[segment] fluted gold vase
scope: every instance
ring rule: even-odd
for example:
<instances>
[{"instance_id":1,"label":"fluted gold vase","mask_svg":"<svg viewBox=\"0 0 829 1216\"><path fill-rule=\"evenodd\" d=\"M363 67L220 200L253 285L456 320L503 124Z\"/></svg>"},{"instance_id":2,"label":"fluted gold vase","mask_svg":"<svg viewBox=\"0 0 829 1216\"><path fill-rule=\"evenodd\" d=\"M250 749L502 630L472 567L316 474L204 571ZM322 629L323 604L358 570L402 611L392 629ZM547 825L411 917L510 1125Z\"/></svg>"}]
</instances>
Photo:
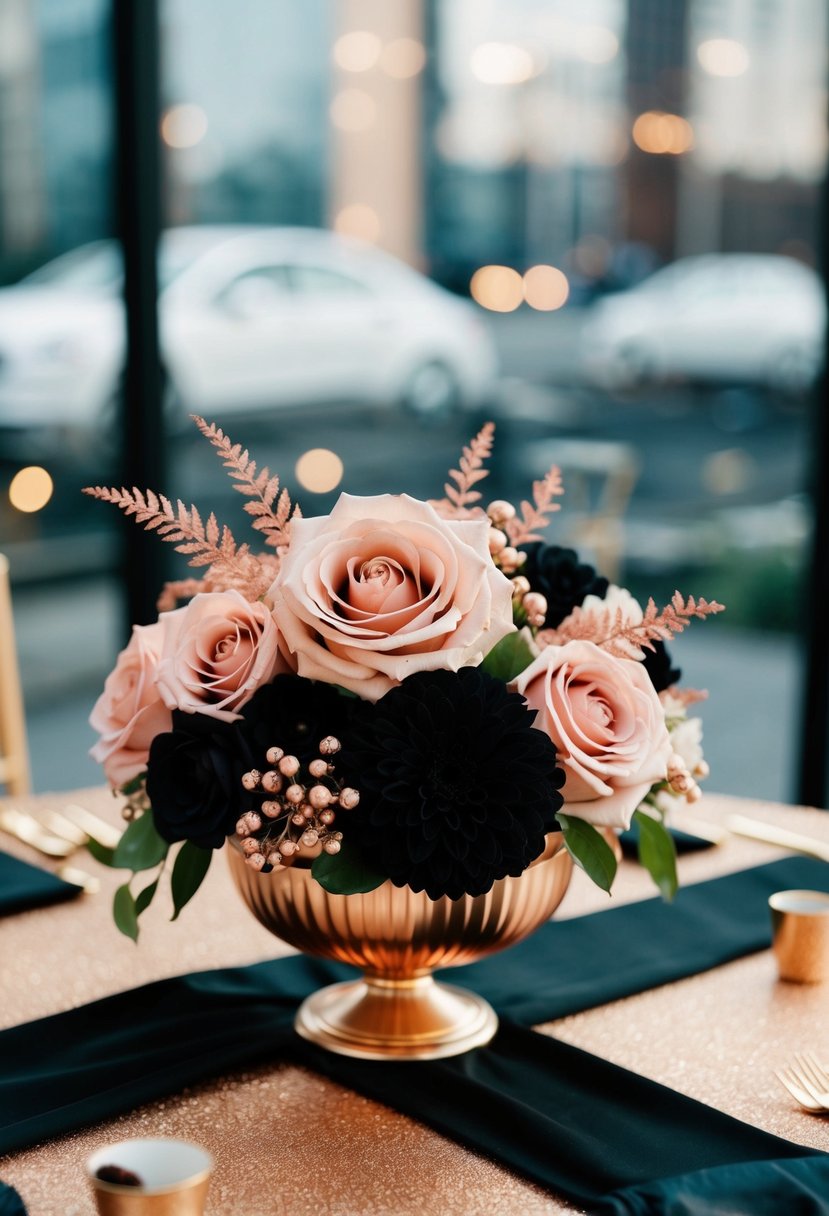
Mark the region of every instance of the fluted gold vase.
<instances>
[{"instance_id":1,"label":"fluted gold vase","mask_svg":"<svg viewBox=\"0 0 829 1216\"><path fill-rule=\"evenodd\" d=\"M573 867L559 832L548 835L545 850L520 877L500 879L486 895L434 899L387 882L369 894L329 895L301 863L265 876L249 868L237 848L227 848L233 879L249 909L269 931L304 953L355 965L363 971L362 979L331 985L311 995L300 1007L295 1024L299 1035L339 1054L374 1059L432 1059L459 1054L489 1041L497 1030L497 1017L489 1004L476 994L433 980L433 969L466 963L520 942L553 914L567 890Z\"/></svg>"}]
</instances>

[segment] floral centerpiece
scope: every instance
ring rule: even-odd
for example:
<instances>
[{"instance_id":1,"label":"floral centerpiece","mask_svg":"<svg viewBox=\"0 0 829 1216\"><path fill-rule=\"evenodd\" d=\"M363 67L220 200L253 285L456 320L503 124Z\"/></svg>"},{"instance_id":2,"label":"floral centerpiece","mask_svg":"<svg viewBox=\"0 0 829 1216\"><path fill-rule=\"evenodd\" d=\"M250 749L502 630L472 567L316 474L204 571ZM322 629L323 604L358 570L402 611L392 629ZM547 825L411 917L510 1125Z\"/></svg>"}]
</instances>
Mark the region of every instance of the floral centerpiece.
<instances>
[{"instance_id":1,"label":"floral centerpiece","mask_svg":"<svg viewBox=\"0 0 829 1216\"><path fill-rule=\"evenodd\" d=\"M640 859L667 896L676 888L673 845L664 821L672 799L696 800L705 771L698 720L687 715L698 693L681 691L665 645L691 621L721 611L720 604L678 594L660 611L651 599L644 610L625 589L611 585L569 549L546 543L543 536L563 489L557 468L534 485L531 502L483 504L477 485L485 476L495 428L487 424L464 451L439 500L424 502L405 495L341 496L329 516L304 519L284 488L214 425L194 419L225 465L266 548L256 554L211 516L147 490L94 487L85 492L116 505L184 553L204 575L164 586L157 623L135 628L90 716L99 738L92 751L125 806L126 830L114 851L91 844L98 859L133 872L114 898L117 927L137 939L139 917L153 899L171 847L178 846L170 878L175 917L198 889L213 856L228 841L259 881L299 865L329 894L358 895L387 882L437 900L483 896L503 879L520 876L543 854L549 835L560 832L569 855L608 891L617 865L606 834L638 822Z\"/></svg>"}]
</instances>

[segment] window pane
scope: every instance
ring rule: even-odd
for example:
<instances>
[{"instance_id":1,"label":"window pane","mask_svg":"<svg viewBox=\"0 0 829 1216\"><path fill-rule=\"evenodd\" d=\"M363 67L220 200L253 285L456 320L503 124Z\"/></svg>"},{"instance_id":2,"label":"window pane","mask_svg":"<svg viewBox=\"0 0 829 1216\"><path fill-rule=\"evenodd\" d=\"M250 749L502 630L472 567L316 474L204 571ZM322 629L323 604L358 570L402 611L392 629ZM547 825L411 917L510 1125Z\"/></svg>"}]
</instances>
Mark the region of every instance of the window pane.
<instances>
[{"instance_id":1,"label":"window pane","mask_svg":"<svg viewBox=\"0 0 829 1216\"><path fill-rule=\"evenodd\" d=\"M111 136L109 40L109 5L102 0L8 0L0 6L0 549L9 557L20 663L27 713L35 788L59 789L100 782L100 769L86 754L95 737L86 720L120 641L116 538L117 520L81 494L82 485L114 479L115 459L112 431L122 338L119 254L111 239Z\"/></svg>"}]
</instances>

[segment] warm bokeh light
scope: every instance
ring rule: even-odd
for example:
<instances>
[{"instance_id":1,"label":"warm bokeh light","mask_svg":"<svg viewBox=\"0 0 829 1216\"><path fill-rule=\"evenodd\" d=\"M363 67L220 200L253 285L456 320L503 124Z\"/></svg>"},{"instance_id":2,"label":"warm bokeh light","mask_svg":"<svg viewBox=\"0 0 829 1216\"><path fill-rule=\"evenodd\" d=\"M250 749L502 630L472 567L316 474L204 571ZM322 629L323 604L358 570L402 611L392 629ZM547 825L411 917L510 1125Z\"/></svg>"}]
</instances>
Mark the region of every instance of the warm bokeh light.
<instances>
[{"instance_id":1,"label":"warm bokeh light","mask_svg":"<svg viewBox=\"0 0 829 1216\"><path fill-rule=\"evenodd\" d=\"M528 80L533 76L535 69L533 57L528 50L515 44L496 42L487 42L476 47L471 56L470 65L472 73L479 81L489 84L507 85L518 84Z\"/></svg>"},{"instance_id":2,"label":"warm bokeh light","mask_svg":"<svg viewBox=\"0 0 829 1216\"><path fill-rule=\"evenodd\" d=\"M589 63L598 64L608 63L615 58L619 50L619 40L612 30L600 25L588 25L578 29L577 50L579 58Z\"/></svg>"},{"instance_id":3,"label":"warm bokeh light","mask_svg":"<svg viewBox=\"0 0 829 1216\"><path fill-rule=\"evenodd\" d=\"M704 71L710 75L722 77L734 77L742 75L749 69L750 57L747 48L740 42L730 39L711 39L700 43L697 49L697 59Z\"/></svg>"},{"instance_id":4,"label":"warm bokeh light","mask_svg":"<svg viewBox=\"0 0 829 1216\"><path fill-rule=\"evenodd\" d=\"M33 513L42 509L51 499L54 487L52 478L44 468L37 466L28 466L18 471L11 481L8 492L11 505L20 512Z\"/></svg>"},{"instance_id":5,"label":"warm bokeh light","mask_svg":"<svg viewBox=\"0 0 829 1216\"><path fill-rule=\"evenodd\" d=\"M555 266L541 264L534 266L527 270L523 277L523 297L531 308L541 311L553 311L563 307L569 295L569 283L565 274Z\"/></svg>"},{"instance_id":6,"label":"warm bokeh light","mask_svg":"<svg viewBox=\"0 0 829 1216\"><path fill-rule=\"evenodd\" d=\"M722 449L707 456L703 463L701 471L701 479L706 491L719 496L743 493L749 488L756 472L756 467L753 459L743 448Z\"/></svg>"},{"instance_id":7,"label":"warm bokeh light","mask_svg":"<svg viewBox=\"0 0 829 1216\"><path fill-rule=\"evenodd\" d=\"M373 97L363 90L350 88L343 90L336 94L331 103L330 114L333 124L341 130L352 133L366 131L373 125L376 117L377 107Z\"/></svg>"},{"instance_id":8,"label":"warm bokeh light","mask_svg":"<svg viewBox=\"0 0 829 1216\"><path fill-rule=\"evenodd\" d=\"M193 147L200 143L207 133L208 121L205 111L198 105L187 103L181 103L169 107L162 116L160 126L162 140L168 146L175 149L183 149Z\"/></svg>"},{"instance_id":9,"label":"warm bokeh light","mask_svg":"<svg viewBox=\"0 0 829 1216\"><path fill-rule=\"evenodd\" d=\"M335 63L344 71L358 73L370 70L377 62L380 56L382 44L378 36L370 31L356 30L343 35L335 42L332 53Z\"/></svg>"},{"instance_id":10,"label":"warm bokeh light","mask_svg":"<svg viewBox=\"0 0 829 1216\"><path fill-rule=\"evenodd\" d=\"M408 79L420 74L426 62L426 53L424 45L416 39L405 37L401 37L390 42L384 47L380 56L380 66L383 72L395 79Z\"/></svg>"},{"instance_id":11,"label":"warm bokeh light","mask_svg":"<svg viewBox=\"0 0 829 1216\"><path fill-rule=\"evenodd\" d=\"M316 493L327 493L334 489L342 480L344 469L343 463L339 456L331 450L323 448L316 448L307 451L300 457L295 466L296 477L303 489Z\"/></svg>"},{"instance_id":12,"label":"warm bokeh light","mask_svg":"<svg viewBox=\"0 0 829 1216\"><path fill-rule=\"evenodd\" d=\"M512 312L520 306L524 298L523 283L522 276L512 268L499 265L489 265L480 268L474 273L470 282L470 292L474 300L481 306L489 310L499 312Z\"/></svg>"},{"instance_id":13,"label":"warm bokeh light","mask_svg":"<svg viewBox=\"0 0 829 1216\"><path fill-rule=\"evenodd\" d=\"M655 154L667 154L678 155L689 151L694 145L693 130L690 123L679 115L657 111L648 111L638 116L633 125L632 134L635 144L644 152Z\"/></svg>"},{"instance_id":14,"label":"warm bokeh light","mask_svg":"<svg viewBox=\"0 0 829 1216\"><path fill-rule=\"evenodd\" d=\"M355 237L370 242L374 242L378 240L381 230L379 215L372 207L361 203L355 203L346 206L337 213L334 222L334 230L341 234Z\"/></svg>"}]
</instances>

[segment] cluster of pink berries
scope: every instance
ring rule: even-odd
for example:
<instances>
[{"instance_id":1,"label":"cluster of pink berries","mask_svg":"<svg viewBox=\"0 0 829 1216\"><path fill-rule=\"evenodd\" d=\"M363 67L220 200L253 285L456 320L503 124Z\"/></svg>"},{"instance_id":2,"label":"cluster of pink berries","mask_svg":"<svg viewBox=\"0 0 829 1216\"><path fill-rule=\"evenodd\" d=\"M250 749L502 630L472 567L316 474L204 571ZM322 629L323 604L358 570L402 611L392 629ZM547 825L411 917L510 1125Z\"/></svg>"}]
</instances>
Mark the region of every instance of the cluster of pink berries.
<instances>
[{"instance_id":1,"label":"cluster of pink berries","mask_svg":"<svg viewBox=\"0 0 829 1216\"><path fill-rule=\"evenodd\" d=\"M319 757L311 760L305 773L299 759L276 746L269 748L266 754L269 769L263 772L254 769L242 775L242 784L247 792L259 791L268 795L258 811L247 811L236 823L236 832L247 864L257 871L266 872L291 865L300 857L314 857L322 851L333 856L341 850L342 832L333 830L337 809L350 810L359 804L359 792L334 778L334 767L329 758L340 751L341 743L333 736L327 736L319 742Z\"/></svg>"},{"instance_id":2,"label":"cluster of pink berries","mask_svg":"<svg viewBox=\"0 0 829 1216\"><path fill-rule=\"evenodd\" d=\"M504 500L495 500L489 504L486 510L490 522L489 539L489 549L494 562L505 575L511 576L513 591L512 601L514 618L518 625L526 624L533 628L541 628L544 624L548 607L546 598L541 594L531 590L529 581L523 576L515 574L526 559L526 553L509 544L506 526L516 513L515 506Z\"/></svg>"}]
</instances>

